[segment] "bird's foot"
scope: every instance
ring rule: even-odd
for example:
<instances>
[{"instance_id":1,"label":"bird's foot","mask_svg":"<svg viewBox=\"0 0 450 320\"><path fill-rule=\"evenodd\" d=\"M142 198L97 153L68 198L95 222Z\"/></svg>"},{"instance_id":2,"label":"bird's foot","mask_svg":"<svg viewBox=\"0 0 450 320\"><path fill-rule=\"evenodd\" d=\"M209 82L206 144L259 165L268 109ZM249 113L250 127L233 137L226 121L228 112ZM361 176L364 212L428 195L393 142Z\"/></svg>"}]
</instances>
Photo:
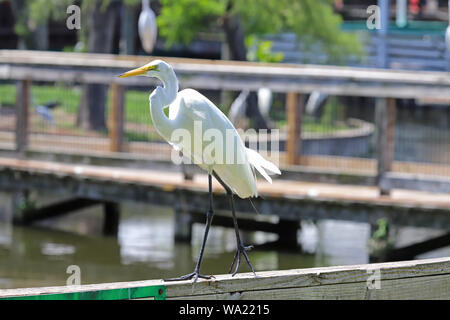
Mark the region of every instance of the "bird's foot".
<instances>
[{"instance_id":1,"label":"bird's foot","mask_svg":"<svg viewBox=\"0 0 450 320\"><path fill-rule=\"evenodd\" d=\"M171 278L163 279L163 281L180 281L193 279L194 284L196 281L197 283L198 278L207 279L211 279L216 277L212 276L206 276L199 273L199 271L195 270L195 271L186 275L176 278Z\"/></svg>"},{"instance_id":2,"label":"bird's foot","mask_svg":"<svg viewBox=\"0 0 450 320\"><path fill-rule=\"evenodd\" d=\"M240 265L241 259L241 255L243 255L251 269L254 275L256 276L256 274L253 267L250 262L247 252L254 248L253 245L245 246L241 245L243 244L238 244L236 252L229 270L228 273L231 273L232 270L234 265L236 264L236 268L232 274L234 277L237 273Z\"/></svg>"}]
</instances>

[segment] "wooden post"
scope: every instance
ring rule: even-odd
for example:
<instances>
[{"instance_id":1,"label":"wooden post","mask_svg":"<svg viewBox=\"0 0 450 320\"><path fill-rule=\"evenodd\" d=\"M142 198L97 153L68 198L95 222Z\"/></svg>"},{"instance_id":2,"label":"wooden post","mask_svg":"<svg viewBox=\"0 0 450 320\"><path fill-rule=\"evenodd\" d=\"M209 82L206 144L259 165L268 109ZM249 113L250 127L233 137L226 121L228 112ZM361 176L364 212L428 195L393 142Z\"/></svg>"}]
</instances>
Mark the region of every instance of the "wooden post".
<instances>
[{"instance_id":1,"label":"wooden post","mask_svg":"<svg viewBox=\"0 0 450 320\"><path fill-rule=\"evenodd\" d=\"M118 230L120 219L120 205L119 203L111 202L105 202L103 206L104 206L104 217L103 230L103 234L109 236L117 236L118 234Z\"/></svg>"},{"instance_id":2,"label":"wooden post","mask_svg":"<svg viewBox=\"0 0 450 320\"><path fill-rule=\"evenodd\" d=\"M22 220L24 216L24 209L27 205L29 201L29 191L27 190L23 190L19 191L13 191L11 194L11 219L14 224L16 224L18 220L19 221L23 221Z\"/></svg>"},{"instance_id":3,"label":"wooden post","mask_svg":"<svg viewBox=\"0 0 450 320\"><path fill-rule=\"evenodd\" d=\"M379 68L387 68L389 64L388 58L387 45L387 37L389 25L389 0L378 0L378 6L380 9L380 29L377 30L378 32L377 54L377 60L378 58L377 64Z\"/></svg>"},{"instance_id":4,"label":"wooden post","mask_svg":"<svg viewBox=\"0 0 450 320\"><path fill-rule=\"evenodd\" d=\"M193 220L191 214L181 207L176 205L174 209L175 211L175 225L174 238L176 242L183 242L190 243L192 239L192 234Z\"/></svg>"},{"instance_id":5,"label":"wooden post","mask_svg":"<svg viewBox=\"0 0 450 320\"><path fill-rule=\"evenodd\" d=\"M114 82L110 85L111 91L111 108L109 120L109 128L110 150L112 152L119 152L123 151L124 129L124 87Z\"/></svg>"},{"instance_id":6,"label":"wooden post","mask_svg":"<svg viewBox=\"0 0 450 320\"><path fill-rule=\"evenodd\" d=\"M287 110L288 131L288 135L286 143L286 148L287 154L288 164L294 165L300 163L301 143L301 128L303 105L303 96L295 92L288 92L286 96Z\"/></svg>"},{"instance_id":7,"label":"wooden post","mask_svg":"<svg viewBox=\"0 0 450 320\"><path fill-rule=\"evenodd\" d=\"M376 148L377 168L377 184L380 188L380 194L387 195L390 193L390 188L381 186L381 181L385 173L391 171L394 154L395 124L395 111L396 113L395 99L391 98L377 98L376 101L375 119L377 130L377 144Z\"/></svg>"},{"instance_id":8,"label":"wooden post","mask_svg":"<svg viewBox=\"0 0 450 320\"><path fill-rule=\"evenodd\" d=\"M277 226L278 228L278 245L285 249L300 249L301 247L297 240L297 233L300 227L299 221L280 219Z\"/></svg>"},{"instance_id":9,"label":"wooden post","mask_svg":"<svg viewBox=\"0 0 450 320\"><path fill-rule=\"evenodd\" d=\"M135 28L134 24L136 20L135 8L130 5L124 4L121 9L121 13L120 44L119 43L120 54L131 55L135 54L136 35Z\"/></svg>"},{"instance_id":10,"label":"wooden post","mask_svg":"<svg viewBox=\"0 0 450 320\"><path fill-rule=\"evenodd\" d=\"M16 108L16 138L15 136L16 144L16 152L22 153L26 150L28 143L28 127L30 98L31 80L22 80L17 83Z\"/></svg>"}]
</instances>

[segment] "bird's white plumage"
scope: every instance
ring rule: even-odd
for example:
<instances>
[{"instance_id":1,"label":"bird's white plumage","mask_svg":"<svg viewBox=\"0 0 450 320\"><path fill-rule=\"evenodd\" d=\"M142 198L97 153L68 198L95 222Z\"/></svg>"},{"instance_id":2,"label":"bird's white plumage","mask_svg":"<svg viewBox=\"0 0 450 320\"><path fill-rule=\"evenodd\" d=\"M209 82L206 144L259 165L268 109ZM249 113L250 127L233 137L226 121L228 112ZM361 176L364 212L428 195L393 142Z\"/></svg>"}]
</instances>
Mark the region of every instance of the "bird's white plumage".
<instances>
[{"instance_id":1,"label":"bird's white plumage","mask_svg":"<svg viewBox=\"0 0 450 320\"><path fill-rule=\"evenodd\" d=\"M271 179L266 171L270 173L281 174L278 168L255 151L250 149L246 148L236 129L227 117L208 99L196 90L186 88L178 93L178 82L175 74L171 66L160 60L156 60L142 68L152 70L145 73L146 76L159 78L163 83L164 87L159 86L150 94L150 111L154 125L161 136L175 148L182 151L185 156L190 158L193 162L210 173L215 172L231 190L241 198L256 197L258 194L254 169L259 172L271 183ZM215 144L215 156L219 153L223 157L213 157L206 149L212 144L204 142L207 131L220 134L223 138L222 143ZM180 138L176 133L178 129L189 134L189 139ZM169 106L169 118L165 115L163 109ZM235 155L231 162L226 156L231 154ZM227 139L233 143L226 143Z\"/></svg>"},{"instance_id":2,"label":"bird's white plumage","mask_svg":"<svg viewBox=\"0 0 450 320\"><path fill-rule=\"evenodd\" d=\"M157 30L156 17L154 13L150 7L149 0L142 0L142 10L139 17L138 22L138 31L141 41L142 45L144 49L147 53L152 53L157 37Z\"/></svg>"}]
</instances>

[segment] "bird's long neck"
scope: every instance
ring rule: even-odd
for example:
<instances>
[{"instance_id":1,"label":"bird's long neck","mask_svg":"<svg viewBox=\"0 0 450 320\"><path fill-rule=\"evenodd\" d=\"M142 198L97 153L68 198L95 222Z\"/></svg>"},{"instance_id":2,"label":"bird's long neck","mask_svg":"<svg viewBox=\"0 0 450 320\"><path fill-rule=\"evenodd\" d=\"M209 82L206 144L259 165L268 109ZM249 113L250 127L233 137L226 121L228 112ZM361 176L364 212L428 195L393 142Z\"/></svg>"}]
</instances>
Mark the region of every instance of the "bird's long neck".
<instances>
[{"instance_id":1,"label":"bird's long neck","mask_svg":"<svg viewBox=\"0 0 450 320\"><path fill-rule=\"evenodd\" d=\"M142 7L143 9L147 9L150 8L150 0L142 0Z\"/></svg>"},{"instance_id":2,"label":"bird's long neck","mask_svg":"<svg viewBox=\"0 0 450 320\"><path fill-rule=\"evenodd\" d=\"M158 131L166 140L170 139L173 129L175 129L174 121L170 119L166 116L164 112L164 108L170 105L175 99L177 95L178 89L178 82L176 78L175 74L172 69L171 72L167 75L159 78L163 84L163 87L159 87L153 91L149 98L150 102L150 113L155 127Z\"/></svg>"}]
</instances>

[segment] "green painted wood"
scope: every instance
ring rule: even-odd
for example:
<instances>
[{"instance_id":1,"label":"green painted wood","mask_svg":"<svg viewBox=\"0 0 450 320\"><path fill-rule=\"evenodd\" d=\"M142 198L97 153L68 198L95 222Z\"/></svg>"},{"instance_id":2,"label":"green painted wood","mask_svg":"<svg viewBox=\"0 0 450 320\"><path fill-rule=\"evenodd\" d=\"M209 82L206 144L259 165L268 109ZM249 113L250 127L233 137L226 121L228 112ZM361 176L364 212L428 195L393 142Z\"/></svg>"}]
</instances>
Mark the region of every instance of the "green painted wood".
<instances>
[{"instance_id":1,"label":"green painted wood","mask_svg":"<svg viewBox=\"0 0 450 320\"><path fill-rule=\"evenodd\" d=\"M166 287L162 285L160 286L152 286L129 288L90 291L61 293L23 296L19 296L0 298L0 300L131 300L135 299L164 300L166 299Z\"/></svg>"}]
</instances>

